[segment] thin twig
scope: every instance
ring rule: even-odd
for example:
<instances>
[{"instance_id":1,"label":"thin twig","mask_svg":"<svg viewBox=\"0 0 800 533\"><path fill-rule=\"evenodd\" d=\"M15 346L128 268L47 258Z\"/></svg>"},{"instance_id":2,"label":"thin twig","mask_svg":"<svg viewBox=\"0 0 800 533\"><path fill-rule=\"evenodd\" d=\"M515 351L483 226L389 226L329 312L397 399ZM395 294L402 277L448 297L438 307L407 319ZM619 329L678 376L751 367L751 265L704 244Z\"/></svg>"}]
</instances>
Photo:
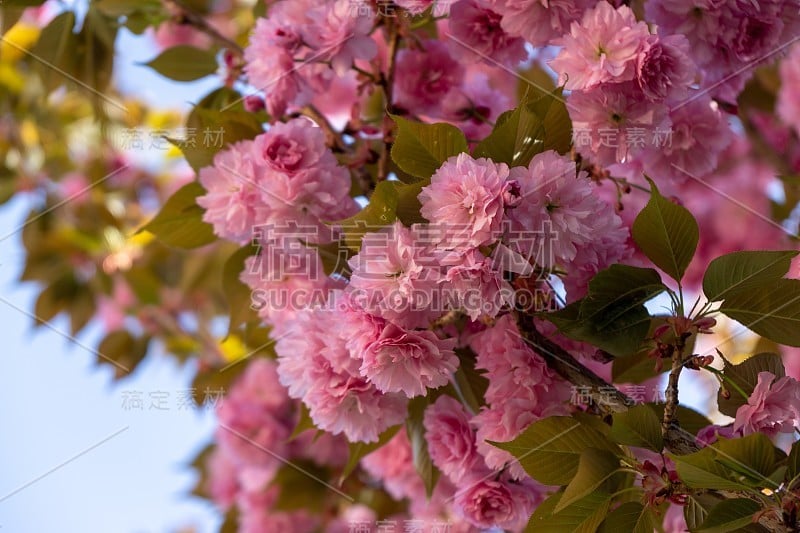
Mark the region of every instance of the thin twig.
<instances>
[{"instance_id":1,"label":"thin twig","mask_svg":"<svg viewBox=\"0 0 800 533\"><path fill-rule=\"evenodd\" d=\"M177 14L178 22L182 24L188 24L210 37L221 45L230 50L238 56L243 56L244 50L235 42L223 35L212 26L208 22L203 16L195 12L181 0L163 0L166 7Z\"/></svg>"}]
</instances>

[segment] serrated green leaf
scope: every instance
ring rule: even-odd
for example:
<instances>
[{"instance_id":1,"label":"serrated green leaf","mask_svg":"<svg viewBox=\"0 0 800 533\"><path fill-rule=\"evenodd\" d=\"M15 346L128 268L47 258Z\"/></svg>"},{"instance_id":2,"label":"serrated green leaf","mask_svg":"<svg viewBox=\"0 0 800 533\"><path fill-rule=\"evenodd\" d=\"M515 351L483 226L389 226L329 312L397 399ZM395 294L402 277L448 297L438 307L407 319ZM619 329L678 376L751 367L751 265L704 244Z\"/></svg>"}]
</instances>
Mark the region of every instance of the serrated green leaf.
<instances>
[{"instance_id":1,"label":"serrated green leaf","mask_svg":"<svg viewBox=\"0 0 800 533\"><path fill-rule=\"evenodd\" d=\"M737 409L745 404L752 393L758 380L758 373L763 372L770 372L778 378L785 376L785 371L781 356L771 353L759 353L749 358L737 365L733 365L726 361L723 369L724 385L730 393L729 399L722 396L722 387L718 393L718 406L721 413L735 418Z\"/></svg>"},{"instance_id":2,"label":"serrated green leaf","mask_svg":"<svg viewBox=\"0 0 800 533\"><path fill-rule=\"evenodd\" d=\"M636 405L627 410L613 415L613 422L610 434L611 441L630 446L643 447L660 453L664 446L661 428L661 423L655 412L647 405Z\"/></svg>"},{"instance_id":3,"label":"serrated green leaf","mask_svg":"<svg viewBox=\"0 0 800 533\"><path fill-rule=\"evenodd\" d=\"M636 218L632 227L632 236L637 245L653 263L677 281L681 280L695 252L699 238L699 228L695 219L687 209L670 201L662 196L654 182L650 180L651 187L651 197L648 203Z\"/></svg>"},{"instance_id":4,"label":"serrated green leaf","mask_svg":"<svg viewBox=\"0 0 800 533\"><path fill-rule=\"evenodd\" d=\"M428 450L427 441L425 437L425 428L423 422L424 413L429 403L428 397L417 397L409 402L408 411L408 416L406 422L406 429L412 452L412 457L414 466L417 472L421 477L426 490L427 497L430 498L439 476L439 471L433 465Z\"/></svg>"},{"instance_id":5,"label":"serrated green leaf","mask_svg":"<svg viewBox=\"0 0 800 533\"><path fill-rule=\"evenodd\" d=\"M256 254L258 250L251 246L245 246L234 253L224 264L222 285L228 305L228 309L230 318L228 330L229 334L240 325L258 318L251 306L253 301L251 296L252 292L250 288L240 280L240 276L244 270L246 259Z\"/></svg>"},{"instance_id":6,"label":"serrated green leaf","mask_svg":"<svg viewBox=\"0 0 800 533\"><path fill-rule=\"evenodd\" d=\"M756 502L750 499L744 498L725 499L710 509L705 519L697 530L698 532L709 533L726 533L737 529L752 523L753 515L761 509L761 506Z\"/></svg>"},{"instance_id":7,"label":"serrated green leaf","mask_svg":"<svg viewBox=\"0 0 800 533\"><path fill-rule=\"evenodd\" d=\"M655 520L650 510L637 502L625 502L607 516L600 529L600 533L652 533L656 528Z\"/></svg>"},{"instance_id":8,"label":"serrated green leaf","mask_svg":"<svg viewBox=\"0 0 800 533\"><path fill-rule=\"evenodd\" d=\"M411 184L404 184L398 181L383 181L377 185L366 207L354 216L347 219L335 222L335 226L340 226L345 245L350 249L356 251L360 250L362 237L367 233L379 231L382 227L387 226L399 219L403 224L408 225L424 221L419 212L419 203L417 196L427 181L423 181Z\"/></svg>"},{"instance_id":9,"label":"serrated green leaf","mask_svg":"<svg viewBox=\"0 0 800 533\"><path fill-rule=\"evenodd\" d=\"M392 115L392 119L396 122L398 129L397 135L391 151L391 156L396 165L409 174L423 179L430 178L437 169L450 157L468 151L467 141L463 133L457 127L444 123L430 124L410 121L399 116Z\"/></svg>"},{"instance_id":10,"label":"serrated green leaf","mask_svg":"<svg viewBox=\"0 0 800 533\"><path fill-rule=\"evenodd\" d=\"M800 347L800 280L792 279L779 279L756 290L730 293L720 307L719 311L760 335L778 343L796 347Z\"/></svg>"},{"instance_id":11,"label":"serrated green leaf","mask_svg":"<svg viewBox=\"0 0 800 533\"><path fill-rule=\"evenodd\" d=\"M513 441L503 443L489 442L494 446L507 451L519 459L521 465L531 477L546 485L566 485L571 481L577 470L581 453L590 447L618 454L622 451L600 432L584 425L570 417L550 417L533 423Z\"/></svg>"},{"instance_id":12,"label":"serrated green leaf","mask_svg":"<svg viewBox=\"0 0 800 533\"><path fill-rule=\"evenodd\" d=\"M168 245L183 248L194 248L208 244L216 240L212 226L202 220L203 210L196 202L196 198L206 192L198 182L191 182L180 189L170 197L157 215L141 229L154 234L161 241Z\"/></svg>"},{"instance_id":13,"label":"serrated green leaf","mask_svg":"<svg viewBox=\"0 0 800 533\"><path fill-rule=\"evenodd\" d=\"M696 489L739 490L750 488L767 488L774 490L778 487L768 477L775 469L780 458L780 453L765 435L758 433L735 439L721 439L714 444L694 453L686 455L670 455L676 464L676 469L680 478L688 487Z\"/></svg>"},{"instance_id":14,"label":"serrated green leaf","mask_svg":"<svg viewBox=\"0 0 800 533\"><path fill-rule=\"evenodd\" d=\"M163 76L173 80L183 82L196 80L214 74L218 68L217 62L213 53L189 45L179 45L167 49L145 64Z\"/></svg>"},{"instance_id":15,"label":"serrated green leaf","mask_svg":"<svg viewBox=\"0 0 800 533\"><path fill-rule=\"evenodd\" d=\"M590 343L617 357L629 356L636 353L651 327L651 317L644 303L666 289L655 270L622 265L614 265L598 273L590 282L587 296L556 312L544 313L539 316L550 321L556 325L561 333L573 339Z\"/></svg>"},{"instance_id":16,"label":"serrated green leaf","mask_svg":"<svg viewBox=\"0 0 800 533\"><path fill-rule=\"evenodd\" d=\"M587 448L580 455L576 473L565 489L564 492L554 510L555 514L589 495L601 489L620 468L619 458L613 453L593 448Z\"/></svg>"},{"instance_id":17,"label":"serrated green leaf","mask_svg":"<svg viewBox=\"0 0 800 533\"><path fill-rule=\"evenodd\" d=\"M691 493L687 495L687 502L684 508L684 516L687 526L690 531L695 531L708 516L708 511L724 499L712 493L706 493L700 492L698 493Z\"/></svg>"},{"instance_id":18,"label":"serrated green leaf","mask_svg":"<svg viewBox=\"0 0 800 533\"><path fill-rule=\"evenodd\" d=\"M607 512L610 502L610 495L600 492L593 493L557 513L554 510L562 496L560 492L552 495L537 507L527 525L524 533L595 533L598 527L602 522Z\"/></svg>"},{"instance_id":19,"label":"serrated green leaf","mask_svg":"<svg viewBox=\"0 0 800 533\"><path fill-rule=\"evenodd\" d=\"M792 259L798 255L799 251L740 251L724 255L711 261L703 277L703 290L708 301L722 301L730 294L741 291L749 291L783 278L789 270Z\"/></svg>"},{"instance_id":20,"label":"serrated green leaf","mask_svg":"<svg viewBox=\"0 0 800 533\"><path fill-rule=\"evenodd\" d=\"M552 93L531 90L527 98L515 109L500 116L491 134L476 146L474 152L474 157L487 157L498 162L503 162L511 166L527 166L535 155L544 151L553 149L561 153L568 151L571 145L571 123L560 88Z\"/></svg>"},{"instance_id":21,"label":"serrated green leaf","mask_svg":"<svg viewBox=\"0 0 800 533\"><path fill-rule=\"evenodd\" d=\"M795 478L800 474L800 441L795 441L792 446L787 461L787 470L785 474L785 478L786 482L797 481ZM794 487L788 487L791 489Z\"/></svg>"}]
</instances>

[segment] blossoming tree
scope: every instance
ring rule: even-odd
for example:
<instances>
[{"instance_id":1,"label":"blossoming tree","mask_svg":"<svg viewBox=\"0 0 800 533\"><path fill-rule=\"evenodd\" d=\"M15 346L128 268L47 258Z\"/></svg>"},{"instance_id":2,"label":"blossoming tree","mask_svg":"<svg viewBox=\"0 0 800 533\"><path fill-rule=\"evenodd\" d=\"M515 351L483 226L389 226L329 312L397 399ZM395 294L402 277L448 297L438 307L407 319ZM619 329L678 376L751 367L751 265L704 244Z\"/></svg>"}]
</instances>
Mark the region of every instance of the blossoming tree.
<instances>
[{"instance_id":1,"label":"blossoming tree","mask_svg":"<svg viewBox=\"0 0 800 533\"><path fill-rule=\"evenodd\" d=\"M35 310L38 324L67 313L75 336L96 316L107 328L96 354L122 377L134 369L155 342L177 357L198 361L197 402L210 388L225 388L214 441L193 465L202 473L196 493L213 500L226 515L223 531L269 532L296 531L797 531L800 527L800 363L800 285L796 247L800 193L800 3L796 0L653 0L626 2L575 0L287 0L247 2L195 0L92 0L79 24L73 12L41 2L7 0L2 5L2 197L34 190L44 200L20 229L27 254L23 279L43 285ZM119 30L148 35L163 49L147 66L178 83L215 74L221 86L196 103L187 117L162 116L113 88L114 45ZM176 153L155 172L114 139L146 124L161 124L156 140ZM708 387L705 413L686 407L687 383Z\"/></svg>"}]
</instances>

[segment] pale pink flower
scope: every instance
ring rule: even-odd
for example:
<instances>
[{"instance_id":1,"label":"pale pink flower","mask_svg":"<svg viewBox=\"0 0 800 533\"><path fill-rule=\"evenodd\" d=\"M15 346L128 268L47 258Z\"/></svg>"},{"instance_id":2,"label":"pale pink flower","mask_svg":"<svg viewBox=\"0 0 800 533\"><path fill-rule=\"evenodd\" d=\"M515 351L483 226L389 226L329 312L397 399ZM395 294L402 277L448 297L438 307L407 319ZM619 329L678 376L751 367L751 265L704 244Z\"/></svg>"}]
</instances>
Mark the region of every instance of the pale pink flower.
<instances>
[{"instance_id":1,"label":"pale pink flower","mask_svg":"<svg viewBox=\"0 0 800 533\"><path fill-rule=\"evenodd\" d=\"M334 71L339 75L344 75L356 59L371 60L377 53L377 45L369 35L373 25L374 14L367 4L360 5L352 0L335 0L331 2L324 2L318 5L308 13L309 24L303 26L301 30L305 41L314 51L315 60L329 60Z\"/></svg>"},{"instance_id":2,"label":"pale pink flower","mask_svg":"<svg viewBox=\"0 0 800 533\"><path fill-rule=\"evenodd\" d=\"M379 390L386 393L402 392L409 398L426 394L427 388L436 388L446 384L458 366L458 359L453 351L456 339L439 339L434 332L427 330L406 330L391 323L387 323L377 340L366 347L360 371L363 376Z\"/></svg>"},{"instance_id":3,"label":"pale pink flower","mask_svg":"<svg viewBox=\"0 0 800 533\"><path fill-rule=\"evenodd\" d=\"M516 325L510 315L505 315L496 321L494 326L472 336L469 343L477 355L476 368L486 371L484 375L490 381L484 396L489 408L485 408L471 421L477 427L477 447L489 467L499 469L506 463L511 464L511 474L517 477L525 477L524 471L508 452L490 445L485 440L503 442L513 440L532 422L541 418L566 413L565 402L570 396L570 389L547 366L543 359L533 351L522 338Z\"/></svg>"},{"instance_id":4,"label":"pale pink flower","mask_svg":"<svg viewBox=\"0 0 800 533\"><path fill-rule=\"evenodd\" d=\"M800 427L800 384L792 378L788 376L776 379L775 375L769 372L759 372L757 383L746 404L738 408L734 423L734 431L741 435L745 435L757 432L761 432L771 436L781 433L793 433L796 428Z\"/></svg>"},{"instance_id":5,"label":"pale pink flower","mask_svg":"<svg viewBox=\"0 0 800 533\"><path fill-rule=\"evenodd\" d=\"M395 104L404 109L418 113L428 114L437 112L450 91L460 86L464 77L464 67L450 56L447 45L437 40L427 40L422 42L421 49L413 48L404 48L397 55L394 94Z\"/></svg>"},{"instance_id":6,"label":"pale pink flower","mask_svg":"<svg viewBox=\"0 0 800 533\"><path fill-rule=\"evenodd\" d=\"M583 171L579 172L572 160L553 151L547 151L535 156L527 167L512 168L510 177L519 183L523 200L520 205L507 213L512 222L513 237L511 244L518 252L544 266L575 261L581 248L590 246L594 240L601 237L607 228L621 227L611 208L596 195L592 183ZM592 262L594 258L589 256L583 262Z\"/></svg>"},{"instance_id":7,"label":"pale pink flower","mask_svg":"<svg viewBox=\"0 0 800 533\"><path fill-rule=\"evenodd\" d=\"M363 237L360 252L348 260L351 269L350 288L357 303L370 313L378 315L406 328L427 327L430 321L444 313L440 310L436 310L439 290L440 269L435 262L416 241L414 233L398 221L380 231L368 233Z\"/></svg>"},{"instance_id":8,"label":"pale pink flower","mask_svg":"<svg viewBox=\"0 0 800 533\"><path fill-rule=\"evenodd\" d=\"M598 2L595 8L585 13L580 23L572 22L569 33L560 38L560 44L564 47L557 57L551 61L552 68L559 73L559 78L568 90L588 89L606 82L620 82L634 79L636 72L636 62L650 35L647 24L643 22L637 22L633 13L629 7L623 6L615 9L607 2Z\"/></svg>"},{"instance_id":9,"label":"pale pink flower","mask_svg":"<svg viewBox=\"0 0 800 533\"><path fill-rule=\"evenodd\" d=\"M579 20L586 9L593 5L592 0L492 0L492 8L503 15L501 25L509 34L521 36L534 46L546 46L569 30L571 23Z\"/></svg>"},{"instance_id":10,"label":"pale pink flower","mask_svg":"<svg viewBox=\"0 0 800 533\"><path fill-rule=\"evenodd\" d=\"M407 498L414 500L425 491L422 479L414 467L412 449L406 432L402 427L395 436L390 439L387 443L373 452L363 457L360 462L362 467L373 477L382 482L387 492L396 500Z\"/></svg>"},{"instance_id":11,"label":"pale pink flower","mask_svg":"<svg viewBox=\"0 0 800 533\"><path fill-rule=\"evenodd\" d=\"M448 228L447 234L448 242L441 243L448 249L488 245L497 239L504 212L504 194L508 187L509 167L503 163L496 163L486 158L474 159L468 154L463 153L451 157L431 176L431 184L423 188L419 195L422 216L434 225Z\"/></svg>"},{"instance_id":12,"label":"pale pink flower","mask_svg":"<svg viewBox=\"0 0 800 533\"><path fill-rule=\"evenodd\" d=\"M289 400L279 382L274 362L266 359L258 359L251 362L216 410L220 426L217 430L216 437L219 449L239 469L250 468L259 471L261 479L270 480L282 463L276 459L274 454L284 457L287 453L286 441L291 433L292 408ZM273 454L268 453L263 450L270 450Z\"/></svg>"},{"instance_id":13,"label":"pale pink flower","mask_svg":"<svg viewBox=\"0 0 800 533\"><path fill-rule=\"evenodd\" d=\"M449 42L454 56L464 61L486 61L492 64L498 62L512 67L525 60L528 55L522 38L508 34L501 24L502 15L492 10L490 4L487 0L459 0L451 6L448 26L451 38Z\"/></svg>"},{"instance_id":14,"label":"pale pink flower","mask_svg":"<svg viewBox=\"0 0 800 533\"><path fill-rule=\"evenodd\" d=\"M461 487L456 493L454 504L456 513L478 528L491 528L496 527L506 530L519 530L523 528L529 519L536 505L544 499L538 486L534 486L531 482L519 482L506 479L502 476L491 477L475 477L465 479Z\"/></svg>"},{"instance_id":15,"label":"pale pink flower","mask_svg":"<svg viewBox=\"0 0 800 533\"><path fill-rule=\"evenodd\" d=\"M206 209L202 219L214 226L215 233L220 237L244 245L252 239L252 227L265 216L265 207L261 200L261 183L255 172L252 156L253 141L240 141L215 155L213 166L202 168L199 173L199 181L207 191L206 195L197 198L197 204Z\"/></svg>"},{"instance_id":16,"label":"pale pink flower","mask_svg":"<svg viewBox=\"0 0 800 533\"><path fill-rule=\"evenodd\" d=\"M689 86L694 80L696 69L689 57L689 43L684 35L675 35L662 37L651 35L637 58L636 71L636 83L649 100L662 100L668 97L675 98L685 94Z\"/></svg>"},{"instance_id":17,"label":"pale pink flower","mask_svg":"<svg viewBox=\"0 0 800 533\"><path fill-rule=\"evenodd\" d=\"M483 255L479 250L473 249L463 253L453 254L454 265L451 263L443 280L445 294L455 297L461 309L473 320L477 320L481 316L495 317L503 307L513 305L514 291L509 282L504 279L504 272L494 259Z\"/></svg>"},{"instance_id":18,"label":"pale pink flower","mask_svg":"<svg viewBox=\"0 0 800 533\"><path fill-rule=\"evenodd\" d=\"M797 89L800 84L800 45L794 45L791 49L789 55L781 61L780 68L781 86L777 98L777 105L776 109L778 114L785 124L789 125L800 135L800 93Z\"/></svg>"},{"instance_id":19,"label":"pale pink flower","mask_svg":"<svg viewBox=\"0 0 800 533\"><path fill-rule=\"evenodd\" d=\"M678 103L670 113L669 118L672 124L669 136L665 136L658 146L651 144L647 145L641 156L645 171L648 175L657 180L670 178L679 183L692 179L702 178L716 168L720 155L731 141L732 133L727 121L707 95Z\"/></svg>"},{"instance_id":20,"label":"pale pink flower","mask_svg":"<svg viewBox=\"0 0 800 533\"><path fill-rule=\"evenodd\" d=\"M233 504L240 489L237 477L237 471L235 463L224 453L217 447L208 457L205 465L208 473L208 477L206 481L206 489L209 493L213 502L222 510L227 510Z\"/></svg>"},{"instance_id":21,"label":"pale pink flower","mask_svg":"<svg viewBox=\"0 0 800 533\"><path fill-rule=\"evenodd\" d=\"M628 163L647 146L655 143L654 139L665 139L671 129L667 114L667 107L663 103L648 101L634 81L617 84L607 84L588 91L575 91L570 95L568 108L573 124L576 148L595 163L606 167L618 163Z\"/></svg>"},{"instance_id":22,"label":"pale pink flower","mask_svg":"<svg viewBox=\"0 0 800 533\"><path fill-rule=\"evenodd\" d=\"M309 413L316 426L334 434L343 433L350 442L376 442L381 431L403 421L406 415L406 399L400 394L383 394L358 374L360 360L348 351L345 339L333 333L337 315L331 308L318 308L299 313L296 318L276 340L276 352L278 356L278 372L281 383L288 388L289 397L302 399L309 409Z\"/></svg>"},{"instance_id":23,"label":"pale pink flower","mask_svg":"<svg viewBox=\"0 0 800 533\"><path fill-rule=\"evenodd\" d=\"M475 446L475 439L474 430L470 427L469 418L462 404L450 396L442 395L431 405L426 409L424 417L425 434L428 445L428 451L435 466L451 479L452 483L459 483L461 479L475 468L478 457Z\"/></svg>"},{"instance_id":24,"label":"pale pink flower","mask_svg":"<svg viewBox=\"0 0 800 533\"><path fill-rule=\"evenodd\" d=\"M301 107L309 102L312 96L312 91L308 82L303 75L303 71L296 69L293 55L283 47L274 45L265 40L259 39L259 29L258 24L244 53L245 63L245 71L250 82L260 91L264 91L267 110L272 117L280 117L284 115L289 107Z\"/></svg>"}]
</instances>

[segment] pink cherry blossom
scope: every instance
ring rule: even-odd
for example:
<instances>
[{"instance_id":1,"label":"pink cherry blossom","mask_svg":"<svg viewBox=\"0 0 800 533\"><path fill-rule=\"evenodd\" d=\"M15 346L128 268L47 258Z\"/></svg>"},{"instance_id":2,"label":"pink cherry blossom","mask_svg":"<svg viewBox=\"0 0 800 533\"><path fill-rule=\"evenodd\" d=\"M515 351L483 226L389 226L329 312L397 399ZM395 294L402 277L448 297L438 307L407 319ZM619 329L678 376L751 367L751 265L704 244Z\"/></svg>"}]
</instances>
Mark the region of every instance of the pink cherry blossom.
<instances>
[{"instance_id":1,"label":"pink cherry blossom","mask_svg":"<svg viewBox=\"0 0 800 533\"><path fill-rule=\"evenodd\" d=\"M414 233L399 222L392 225L377 232L368 233L363 237L360 253L349 259L349 264L352 271L349 287L353 292L357 302L367 311L408 328L427 327L430 321L444 314L441 309L436 310L441 272L436 266L435 258L428 256L424 247L418 245Z\"/></svg>"},{"instance_id":2,"label":"pink cherry blossom","mask_svg":"<svg viewBox=\"0 0 800 533\"><path fill-rule=\"evenodd\" d=\"M517 167L512 169L510 177L518 181L523 199L519 206L508 212L515 238L512 243L519 253L543 266L550 266L556 263L567 263L577 260L580 249L591 248L595 239L612 237L609 242L618 243L624 239L624 231L612 209L595 194L594 189L585 172L579 172L572 160L551 150L535 156L527 168ZM581 258L580 265L599 264L599 257L587 251ZM614 232L606 234L610 228ZM596 251L603 250L601 245ZM617 237L610 236L619 233Z\"/></svg>"},{"instance_id":3,"label":"pink cherry blossom","mask_svg":"<svg viewBox=\"0 0 800 533\"><path fill-rule=\"evenodd\" d=\"M609 84L587 91L575 91L569 97L568 109L572 120L576 146L580 152L597 164L604 166L628 162L635 157L647 146L660 143L670 132L670 125L667 114L668 110L666 105L649 101L633 81L619 84Z\"/></svg>"},{"instance_id":4,"label":"pink cherry blossom","mask_svg":"<svg viewBox=\"0 0 800 533\"><path fill-rule=\"evenodd\" d=\"M788 376L776 379L775 375L769 372L759 372L757 383L746 404L738 408L733 426L736 433L743 435L759 432L772 436L778 433L793 433L796 427L800 427L800 384L792 378Z\"/></svg>"},{"instance_id":5,"label":"pink cherry blossom","mask_svg":"<svg viewBox=\"0 0 800 533\"><path fill-rule=\"evenodd\" d=\"M670 178L680 182L705 176L716 168L720 155L730 142L732 134L727 122L708 96L697 96L676 105L668 116L672 124L670 135L659 146L648 144L641 156L645 172L655 179L665 179Z\"/></svg>"},{"instance_id":6,"label":"pink cherry blossom","mask_svg":"<svg viewBox=\"0 0 800 533\"><path fill-rule=\"evenodd\" d=\"M448 229L445 233L449 241L442 244L447 248L474 247L490 244L497 239L504 212L504 194L508 186L509 169L507 165L483 158L475 159L464 153L449 158L431 177L431 184L423 188L419 195L422 216L433 224Z\"/></svg>"},{"instance_id":7,"label":"pink cherry blossom","mask_svg":"<svg viewBox=\"0 0 800 533\"><path fill-rule=\"evenodd\" d=\"M521 36L534 46L546 46L550 44L557 38L569 31L571 23L579 20L585 10L593 5L592 0L492 0L492 8L503 15L501 25L509 34Z\"/></svg>"},{"instance_id":8,"label":"pink cherry blossom","mask_svg":"<svg viewBox=\"0 0 800 533\"><path fill-rule=\"evenodd\" d=\"M397 55L394 95L395 104L401 108L422 113L435 114L450 91L460 86L464 77L464 67L450 55L447 45L437 40L427 40L422 42L419 49L404 48Z\"/></svg>"},{"instance_id":9,"label":"pink cherry blossom","mask_svg":"<svg viewBox=\"0 0 800 533\"><path fill-rule=\"evenodd\" d=\"M387 492L394 498L398 500L405 498L416 499L420 494L424 494L424 488L422 480L414 467L412 450L406 431L402 428L386 444L361 459L361 464L370 475L382 482Z\"/></svg>"},{"instance_id":10,"label":"pink cherry blossom","mask_svg":"<svg viewBox=\"0 0 800 533\"><path fill-rule=\"evenodd\" d=\"M446 384L458 365L458 360L453 351L456 339L439 339L434 332L423 330L406 330L391 323L387 323L377 340L367 346L363 355L363 362L360 369L361 375L367 378L381 392L402 392L409 398L426 394L427 388L436 388Z\"/></svg>"},{"instance_id":11,"label":"pink cherry blossom","mask_svg":"<svg viewBox=\"0 0 800 533\"><path fill-rule=\"evenodd\" d=\"M199 182L207 189L207 194L198 198L197 203L206 210L202 218L214 226L215 233L222 238L242 244L249 242L252 238L252 229L260 219L264 217L265 207L261 201L260 183L255 173L252 157L253 141L241 141L214 155L214 166L202 168L199 174Z\"/></svg>"},{"instance_id":12,"label":"pink cherry blossom","mask_svg":"<svg viewBox=\"0 0 800 533\"><path fill-rule=\"evenodd\" d=\"M522 38L509 35L501 24L502 15L492 10L488 0L460 0L451 5L450 11L449 26L451 49L455 57L467 61L478 61L499 62L505 65L513 66L526 59L527 55Z\"/></svg>"},{"instance_id":13,"label":"pink cherry blossom","mask_svg":"<svg viewBox=\"0 0 800 533\"><path fill-rule=\"evenodd\" d=\"M686 94L687 89L695 78L696 68L689 58L689 43L684 35L676 35L661 37L651 34L637 60L635 80L644 94L651 100L662 100L668 97L676 98Z\"/></svg>"},{"instance_id":14,"label":"pink cherry blossom","mask_svg":"<svg viewBox=\"0 0 800 533\"><path fill-rule=\"evenodd\" d=\"M367 4L360 5L352 0L333 0L335 1L321 3L307 13L309 23L302 28L304 40L315 51L314 59L329 60L334 71L341 76L351 67L355 59L372 59L377 53L377 44L368 36L372 29L374 14Z\"/></svg>"},{"instance_id":15,"label":"pink cherry blossom","mask_svg":"<svg viewBox=\"0 0 800 533\"><path fill-rule=\"evenodd\" d=\"M521 483L508 480L502 477L492 476L490 477L467 478L457 492L454 504L458 514L478 528L490 528L497 527L507 530L518 530L524 527L535 507L543 498L537 487L533 487L526 483Z\"/></svg>"},{"instance_id":16,"label":"pink cherry blossom","mask_svg":"<svg viewBox=\"0 0 800 533\"><path fill-rule=\"evenodd\" d=\"M478 457L475 447L475 438L474 431L469 424L469 418L462 405L452 397L442 395L431 405L425 410L424 421L429 454L435 466L451 479L452 483L457 483L474 468Z\"/></svg>"},{"instance_id":17,"label":"pink cherry blossom","mask_svg":"<svg viewBox=\"0 0 800 533\"><path fill-rule=\"evenodd\" d=\"M514 297L513 287L503 277L503 271L497 263L494 258L486 257L478 249L472 249L464 253L452 254L453 259L448 268L445 277L441 280L445 288L444 293L449 296L453 295L457 301L459 309L463 310L472 320L476 320L481 316L496 317L503 307L513 305Z\"/></svg>"},{"instance_id":18,"label":"pink cherry blossom","mask_svg":"<svg viewBox=\"0 0 800 533\"><path fill-rule=\"evenodd\" d=\"M298 314L297 318L277 340L278 368L281 384L288 388L289 396L300 399L308 406L310 415L316 426L334 434L343 433L350 441L375 442L383 430L402 421L406 414L406 401L402 395L382 393L358 374L359 359L352 356L347 348L345 339L331 333L336 316L330 309L314 309Z\"/></svg>"},{"instance_id":19,"label":"pink cherry blossom","mask_svg":"<svg viewBox=\"0 0 800 533\"><path fill-rule=\"evenodd\" d=\"M560 81L565 84L565 89L576 90L588 89L606 82L621 82L635 79L637 59L646 45L650 34L645 22L637 22L633 13L629 7L623 6L615 9L607 2L598 2L596 6L584 14L580 23L572 22L569 33L560 38L560 43L564 48L551 63L552 68L558 72Z\"/></svg>"}]
</instances>

